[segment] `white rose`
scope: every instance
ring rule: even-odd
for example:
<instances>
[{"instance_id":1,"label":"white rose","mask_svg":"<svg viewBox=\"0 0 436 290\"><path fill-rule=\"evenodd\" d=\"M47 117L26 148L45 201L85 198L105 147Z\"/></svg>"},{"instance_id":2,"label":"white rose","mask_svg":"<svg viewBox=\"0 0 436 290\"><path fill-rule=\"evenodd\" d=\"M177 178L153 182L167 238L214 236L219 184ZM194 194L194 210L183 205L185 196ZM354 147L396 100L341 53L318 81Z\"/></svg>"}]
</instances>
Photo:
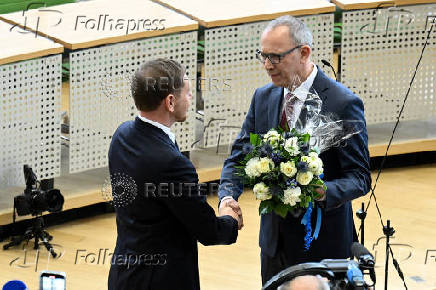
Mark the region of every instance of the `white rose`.
<instances>
[{"instance_id":1,"label":"white rose","mask_svg":"<svg viewBox=\"0 0 436 290\"><path fill-rule=\"evenodd\" d=\"M253 188L253 191L256 197L256 199L261 200L267 200L272 198L272 196L270 192L269 193L269 189L263 182L259 182L261 183L257 183Z\"/></svg>"},{"instance_id":2,"label":"white rose","mask_svg":"<svg viewBox=\"0 0 436 290\"><path fill-rule=\"evenodd\" d=\"M291 154L293 156L295 156L299 154L300 152L298 144L298 138L296 137L291 137L285 141L285 145L284 146L285 150Z\"/></svg>"},{"instance_id":3,"label":"white rose","mask_svg":"<svg viewBox=\"0 0 436 290\"><path fill-rule=\"evenodd\" d=\"M318 176L323 173L323 163L321 159L317 158L316 160L310 163L309 164L309 168L313 174L318 175Z\"/></svg>"},{"instance_id":4,"label":"white rose","mask_svg":"<svg viewBox=\"0 0 436 290\"><path fill-rule=\"evenodd\" d=\"M263 140L265 142L269 142L273 148L275 148L277 147L279 143L282 138L281 136L276 130L272 129L271 130L267 132L268 133L264 135Z\"/></svg>"},{"instance_id":5,"label":"white rose","mask_svg":"<svg viewBox=\"0 0 436 290\"><path fill-rule=\"evenodd\" d=\"M309 156L303 156L301 159L301 161L305 162L308 164L308 168L313 174L318 175L322 174L323 172L323 164L322 160L319 157L318 158L316 153L313 152L309 153ZM315 154L311 154L311 153L313 153Z\"/></svg>"},{"instance_id":6,"label":"white rose","mask_svg":"<svg viewBox=\"0 0 436 290\"><path fill-rule=\"evenodd\" d=\"M281 138L281 135L274 129L272 129L268 131L267 134L264 135L264 141L268 140L270 138Z\"/></svg>"},{"instance_id":7,"label":"white rose","mask_svg":"<svg viewBox=\"0 0 436 290\"><path fill-rule=\"evenodd\" d=\"M297 175L296 180L299 184L304 185L308 185L313 178L313 173L310 171L306 171L308 172L298 172Z\"/></svg>"},{"instance_id":8,"label":"white rose","mask_svg":"<svg viewBox=\"0 0 436 290\"><path fill-rule=\"evenodd\" d=\"M315 170L314 174L318 176L322 174L324 172L323 169L323 165L322 162L316 170Z\"/></svg>"},{"instance_id":9,"label":"white rose","mask_svg":"<svg viewBox=\"0 0 436 290\"><path fill-rule=\"evenodd\" d=\"M286 188L288 189L284 190L284 194L282 200L284 204L287 204L291 206L295 206L297 202L300 202L301 188L297 186L298 187L292 188Z\"/></svg>"},{"instance_id":10,"label":"white rose","mask_svg":"<svg viewBox=\"0 0 436 290\"><path fill-rule=\"evenodd\" d=\"M309 160L308 164L308 168L313 172L317 170L317 169L321 164L322 167L322 163L320 164L319 160L317 159L312 159L310 160Z\"/></svg>"},{"instance_id":11,"label":"white rose","mask_svg":"<svg viewBox=\"0 0 436 290\"><path fill-rule=\"evenodd\" d=\"M308 156L302 156L301 159L301 161L306 163L309 164L312 160L312 158Z\"/></svg>"},{"instance_id":12,"label":"white rose","mask_svg":"<svg viewBox=\"0 0 436 290\"><path fill-rule=\"evenodd\" d=\"M250 178L254 178L260 176L261 174L258 169L258 164L260 160L260 159L256 157L251 159L247 162L247 163L245 167L245 172Z\"/></svg>"},{"instance_id":13,"label":"white rose","mask_svg":"<svg viewBox=\"0 0 436 290\"><path fill-rule=\"evenodd\" d=\"M318 158L317 158L315 162L317 166L316 165L317 169L318 170L323 167L323 163L322 159Z\"/></svg>"},{"instance_id":14,"label":"white rose","mask_svg":"<svg viewBox=\"0 0 436 290\"><path fill-rule=\"evenodd\" d=\"M297 169L294 162L293 161L289 161L287 162L281 162L280 165L280 171L284 174L289 177L293 177L297 172Z\"/></svg>"},{"instance_id":15,"label":"white rose","mask_svg":"<svg viewBox=\"0 0 436 290\"><path fill-rule=\"evenodd\" d=\"M258 168L257 170L261 173L267 173L271 171L274 167L274 163L271 158L264 157L263 159L262 157L258 163L257 162Z\"/></svg>"}]
</instances>

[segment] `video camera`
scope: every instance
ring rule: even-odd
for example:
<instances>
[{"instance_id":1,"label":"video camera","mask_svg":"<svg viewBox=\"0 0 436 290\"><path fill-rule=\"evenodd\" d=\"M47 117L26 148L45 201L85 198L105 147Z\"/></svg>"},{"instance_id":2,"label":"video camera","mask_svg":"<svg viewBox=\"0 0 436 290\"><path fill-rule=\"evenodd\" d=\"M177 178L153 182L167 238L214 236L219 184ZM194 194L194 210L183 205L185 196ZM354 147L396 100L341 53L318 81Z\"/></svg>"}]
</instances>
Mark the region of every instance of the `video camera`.
<instances>
[{"instance_id":1,"label":"video camera","mask_svg":"<svg viewBox=\"0 0 436 290\"><path fill-rule=\"evenodd\" d=\"M37 179L36 175L28 165L23 166L25 180L26 184L26 188L23 194L14 197L14 207L18 215L21 216L31 214L35 216L45 211L54 212L61 211L64 203L64 198L61 193L58 189L51 189L47 190L41 189L41 184Z\"/></svg>"},{"instance_id":2,"label":"video camera","mask_svg":"<svg viewBox=\"0 0 436 290\"><path fill-rule=\"evenodd\" d=\"M362 245L356 242L352 244L351 251L353 256L357 258L357 262L353 260L343 259L325 259L318 263L304 263L292 266L282 271L273 277L263 286L262 290L275 290L282 285L290 281L299 276L314 275L312 276L318 275L322 277L327 278L330 289L337 290L350 289L364 290L375 285L376 279L374 268L375 263L373 257L367 249ZM369 286L363 278L364 274L369 274L373 284Z\"/></svg>"}]
</instances>

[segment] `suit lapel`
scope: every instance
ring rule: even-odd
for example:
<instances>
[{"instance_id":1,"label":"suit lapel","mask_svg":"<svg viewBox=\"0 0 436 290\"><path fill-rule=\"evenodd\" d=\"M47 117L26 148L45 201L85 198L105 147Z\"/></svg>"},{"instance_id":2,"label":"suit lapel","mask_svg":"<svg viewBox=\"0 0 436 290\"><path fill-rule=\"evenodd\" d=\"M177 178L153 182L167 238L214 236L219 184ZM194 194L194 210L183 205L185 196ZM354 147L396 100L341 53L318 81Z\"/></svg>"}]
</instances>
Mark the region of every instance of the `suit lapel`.
<instances>
[{"instance_id":1,"label":"suit lapel","mask_svg":"<svg viewBox=\"0 0 436 290\"><path fill-rule=\"evenodd\" d=\"M321 69L321 68L317 66L318 70L317 74L315 78L312 86L310 90L308 90L312 93L315 93L319 95L319 96L323 102L325 101L327 97L327 93L325 92L329 89L328 82L329 82L328 78Z\"/></svg>"},{"instance_id":2,"label":"suit lapel","mask_svg":"<svg viewBox=\"0 0 436 290\"><path fill-rule=\"evenodd\" d=\"M283 93L284 89L281 87L274 87L271 91L270 95L270 99L268 101L268 128L274 128L278 127L279 123L279 118L280 116L279 111L281 107L283 98Z\"/></svg>"}]
</instances>

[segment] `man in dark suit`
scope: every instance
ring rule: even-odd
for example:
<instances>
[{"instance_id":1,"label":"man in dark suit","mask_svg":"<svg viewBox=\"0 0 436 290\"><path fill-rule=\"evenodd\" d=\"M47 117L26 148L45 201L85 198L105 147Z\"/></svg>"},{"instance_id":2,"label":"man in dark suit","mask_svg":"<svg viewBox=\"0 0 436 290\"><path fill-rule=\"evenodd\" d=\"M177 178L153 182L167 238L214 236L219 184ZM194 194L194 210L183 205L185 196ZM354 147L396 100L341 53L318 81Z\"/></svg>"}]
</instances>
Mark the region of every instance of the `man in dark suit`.
<instances>
[{"instance_id":1,"label":"man in dark suit","mask_svg":"<svg viewBox=\"0 0 436 290\"><path fill-rule=\"evenodd\" d=\"M270 22L261 36L261 50L256 54L273 82L256 90L241 131L232 148L232 154L224 163L219 190L220 206L232 206L235 210L240 211L239 205L237 201L243 189L242 181L234 175L234 167L242 157L242 146L249 142L249 133L265 134L270 128L277 128L284 120L292 128L302 122L307 113L306 100L308 91L317 93L322 101L321 114L334 114L341 120L354 121L360 134L355 134L340 147L334 147L319 155L324 164L324 180L328 190L317 189L325 205L320 233L318 239L313 241L309 251L304 251L305 228L301 223L302 213L298 216L288 214L285 219L273 213L261 216L259 243L261 250L261 270L263 284L280 271L292 265L305 262L316 262L326 258L346 258L351 255L350 250L355 234L351 201L369 192L371 181L369 164L368 141L362 100L341 84L330 79L316 66L310 60L312 41L312 35L306 26L299 20L290 16L284 16ZM291 104L289 116L284 113L284 99ZM316 213L312 217L312 224L315 224Z\"/></svg>"},{"instance_id":2,"label":"man in dark suit","mask_svg":"<svg viewBox=\"0 0 436 290\"><path fill-rule=\"evenodd\" d=\"M204 245L233 244L236 240L238 232L238 215L229 207L222 207L219 211L221 217L216 217L213 209L207 204L205 195L198 183L198 176L192 163L179 151L174 135L170 130L172 123L185 121L187 112L192 96L184 68L176 61L161 59L146 62L136 73L132 83L132 94L139 113L135 120L123 123L114 133L109 151L109 167L115 207L118 236L108 280L108 289L160 289L200 289L199 282L197 251L197 240Z\"/></svg>"}]
</instances>

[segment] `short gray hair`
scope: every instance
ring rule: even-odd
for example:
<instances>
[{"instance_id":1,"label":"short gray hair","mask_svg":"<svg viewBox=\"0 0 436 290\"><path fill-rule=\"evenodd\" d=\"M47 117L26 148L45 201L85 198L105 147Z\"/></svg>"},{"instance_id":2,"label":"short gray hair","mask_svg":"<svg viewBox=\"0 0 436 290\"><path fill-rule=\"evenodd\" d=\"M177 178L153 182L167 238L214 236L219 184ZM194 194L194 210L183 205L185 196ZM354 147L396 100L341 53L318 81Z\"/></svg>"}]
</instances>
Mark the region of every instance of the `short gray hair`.
<instances>
[{"instance_id":1,"label":"short gray hair","mask_svg":"<svg viewBox=\"0 0 436 290\"><path fill-rule=\"evenodd\" d=\"M300 20L294 17L289 15L285 15L277 18L271 21L266 27L264 31L271 30L279 26L284 26L288 27L290 36L296 46L301 45L307 45L312 48L313 41L313 37L311 32L305 24Z\"/></svg>"}]
</instances>

